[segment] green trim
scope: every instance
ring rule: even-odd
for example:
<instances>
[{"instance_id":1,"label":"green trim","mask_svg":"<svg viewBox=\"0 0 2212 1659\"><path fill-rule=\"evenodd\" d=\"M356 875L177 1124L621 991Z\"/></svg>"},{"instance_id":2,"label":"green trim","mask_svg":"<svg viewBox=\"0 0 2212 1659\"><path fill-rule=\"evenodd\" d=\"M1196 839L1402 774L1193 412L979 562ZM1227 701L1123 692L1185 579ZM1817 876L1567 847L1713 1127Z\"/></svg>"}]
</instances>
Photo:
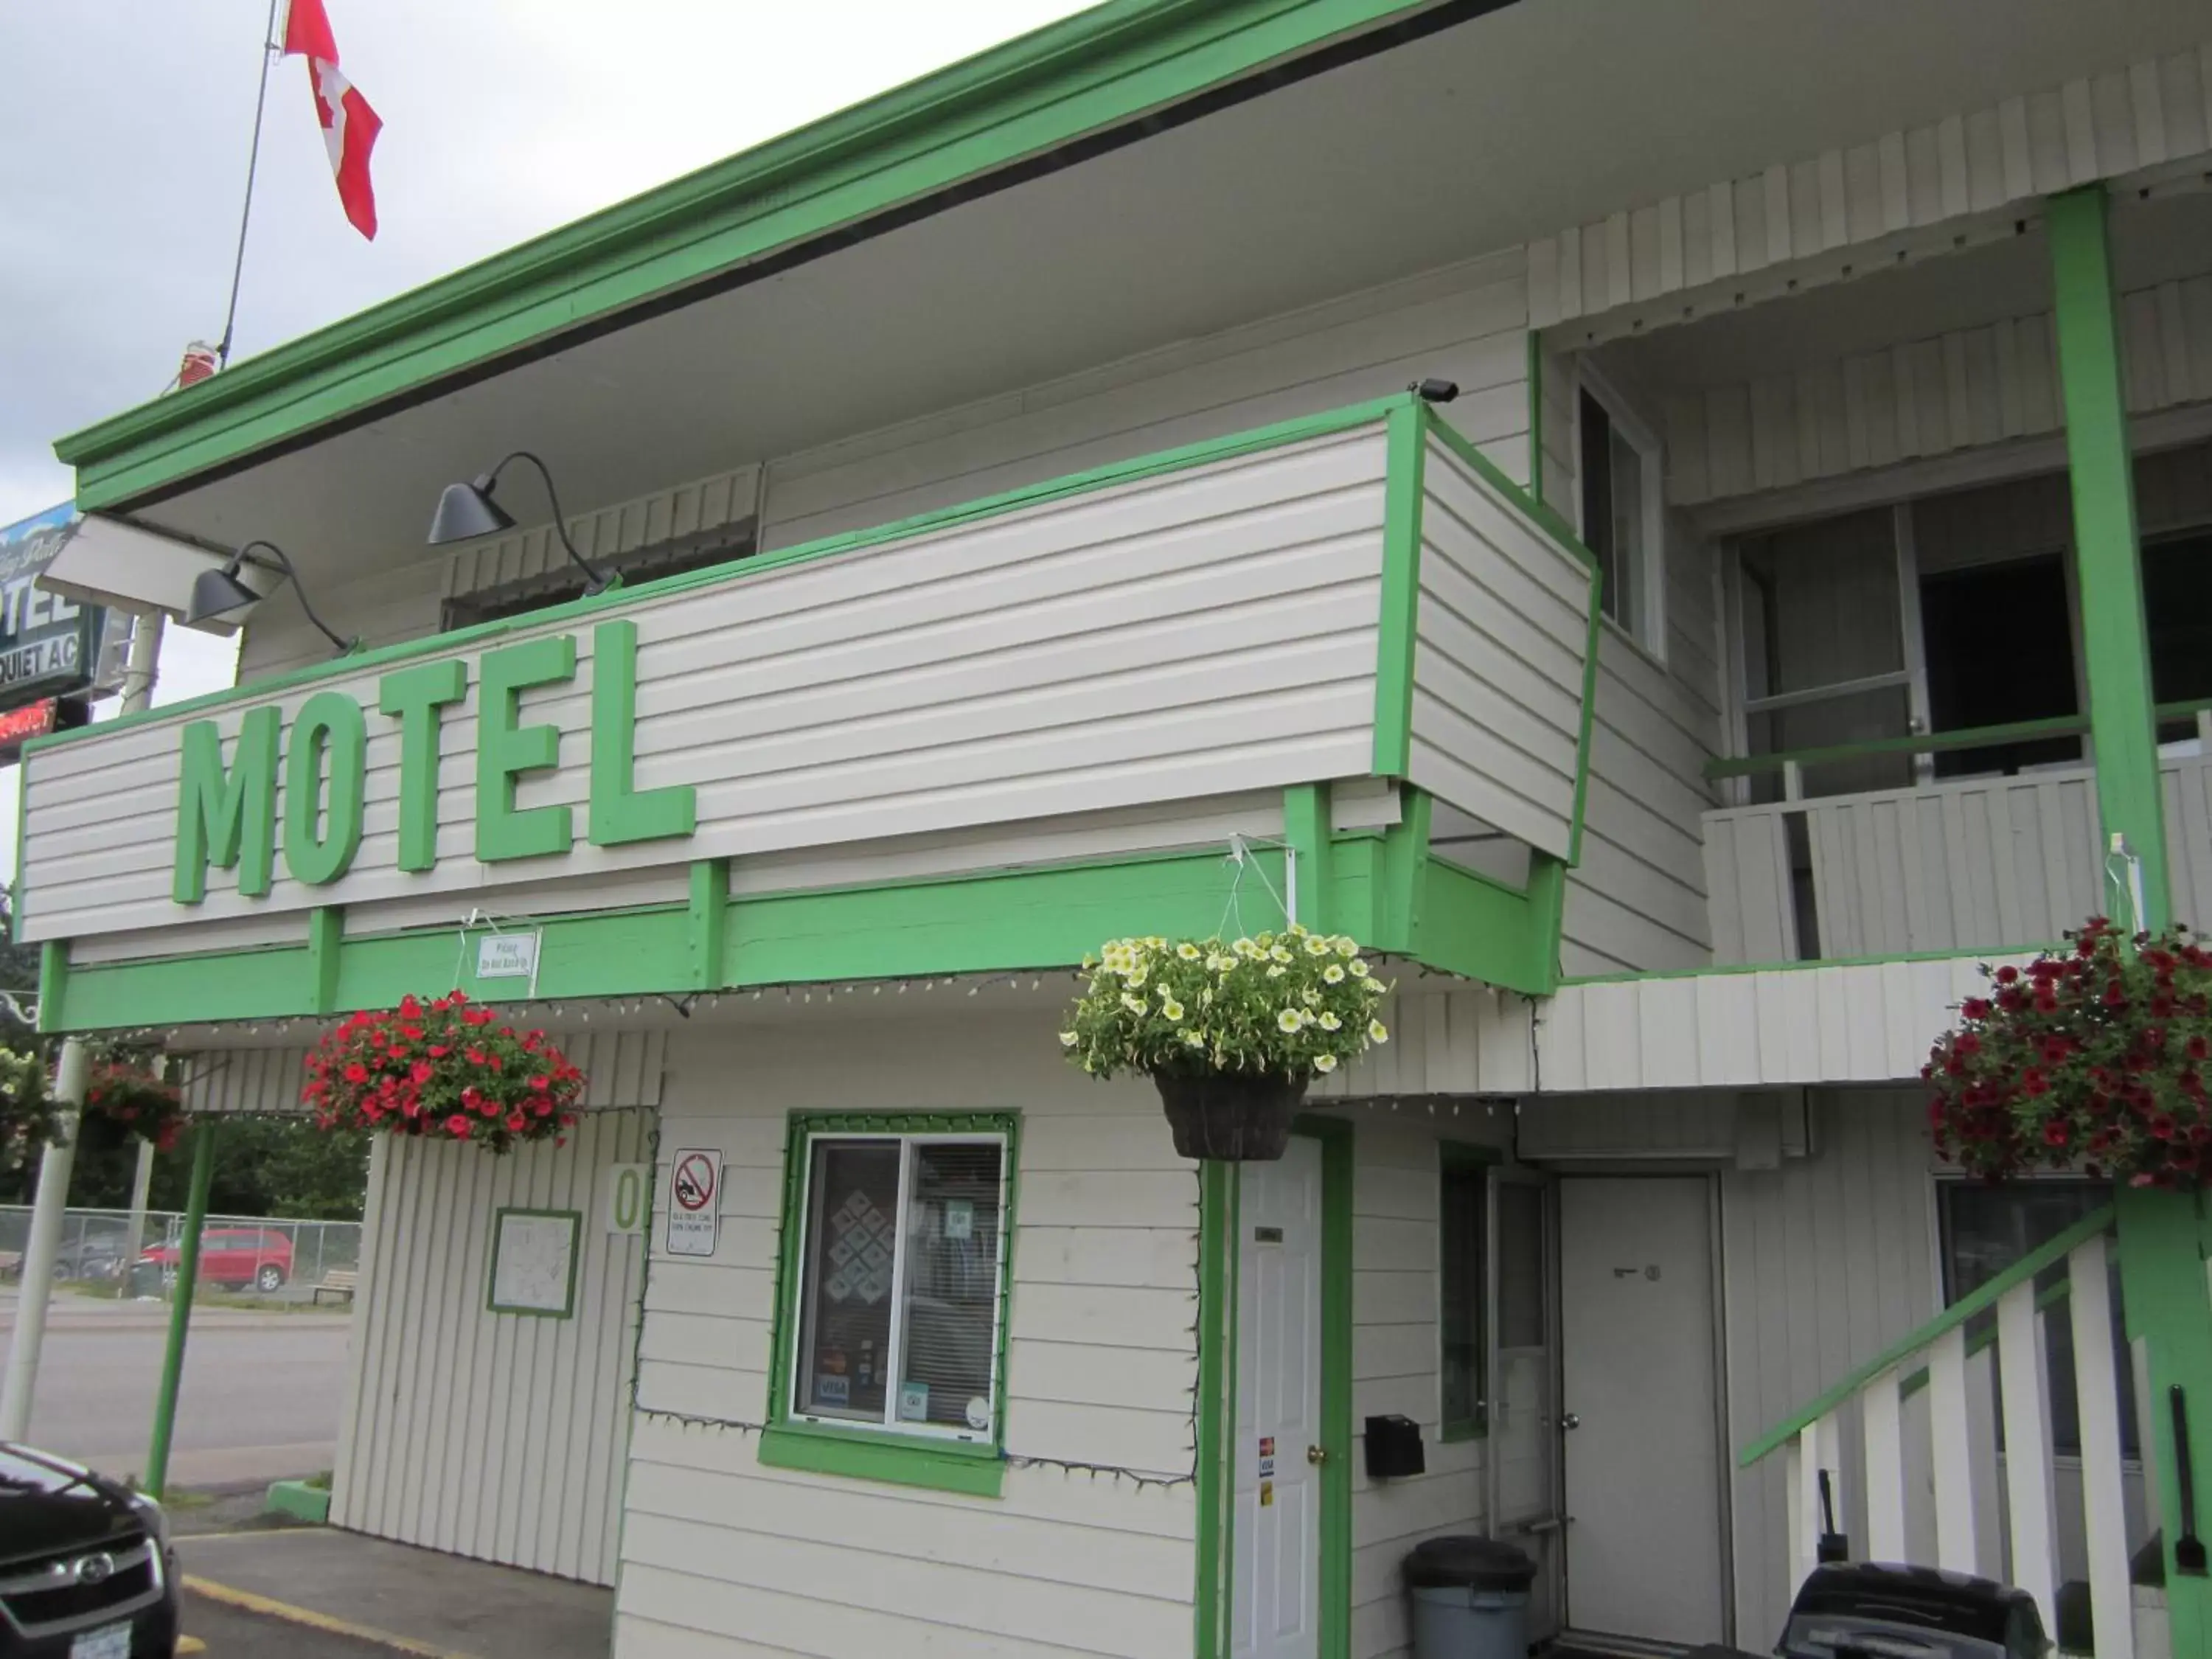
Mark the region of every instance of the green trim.
<instances>
[{"instance_id":1,"label":"green trim","mask_svg":"<svg viewBox=\"0 0 2212 1659\"><path fill-rule=\"evenodd\" d=\"M401 720L401 738L398 803L398 869L410 872L431 870L436 864L437 800L442 716L445 706L463 700L468 684L467 665L458 659L418 665L382 676L379 686L380 712Z\"/></svg>"},{"instance_id":2,"label":"green trim","mask_svg":"<svg viewBox=\"0 0 2212 1659\"><path fill-rule=\"evenodd\" d=\"M1574 528L1557 510L1540 500L1504 472L1486 453L1444 420L1432 416L1427 422L1427 429L1462 462L1472 469L1510 505L1522 511L1539 530L1595 574L1598 568L1595 556L1581 539Z\"/></svg>"},{"instance_id":3,"label":"green trim","mask_svg":"<svg viewBox=\"0 0 2212 1659\"><path fill-rule=\"evenodd\" d=\"M350 867L362 841L368 734L364 711L354 696L327 690L308 696L294 716L285 766L283 853L290 877L309 886L326 885L342 878Z\"/></svg>"},{"instance_id":4,"label":"green trim","mask_svg":"<svg viewBox=\"0 0 2212 1659\"><path fill-rule=\"evenodd\" d=\"M322 1525L327 1522L331 1499L330 1488L314 1486L301 1480L274 1481L266 1490L263 1513L283 1514L312 1525Z\"/></svg>"},{"instance_id":5,"label":"green trim","mask_svg":"<svg viewBox=\"0 0 2212 1659\"><path fill-rule=\"evenodd\" d=\"M1942 753L2047 737L2090 734L2093 722L2082 716L2055 716L1942 732L1866 740L1859 743L1826 745L1746 757L1717 757L1705 763L1705 776L1717 780L1774 771L1790 763L1811 766L1891 754ZM2212 707L2212 699L2196 699L2158 704L2154 713L2160 722L2188 718Z\"/></svg>"},{"instance_id":6,"label":"green trim","mask_svg":"<svg viewBox=\"0 0 2212 1659\"><path fill-rule=\"evenodd\" d=\"M38 991L37 1029L42 1033L51 1033L66 1029L62 1023L66 1012L70 970L69 940L50 939L40 945Z\"/></svg>"},{"instance_id":7,"label":"green trim","mask_svg":"<svg viewBox=\"0 0 2212 1659\"><path fill-rule=\"evenodd\" d=\"M1587 799L1591 770L1595 708L1601 666L1604 620L1601 606L1602 574L1593 562L1590 568L1588 608L1589 618L1576 760L1577 773L1566 865L1579 867L1585 830Z\"/></svg>"},{"instance_id":8,"label":"green trim","mask_svg":"<svg viewBox=\"0 0 2212 1659\"><path fill-rule=\"evenodd\" d=\"M193 1148L186 1207L182 1222L164 1352L149 1438L144 1489L157 1500L165 1498L174 1425L211 1186L219 1119L204 1116L193 1130Z\"/></svg>"},{"instance_id":9,"label":"green trim","mask_svg":"<svg viewBox=\"0 0 2212 1659\"><path fill-rule=\"evenodd\" d=\"M1562 978L1560 987L1688 979L1916 963L1984 960L1992 956L2027 957L2064 949L2061 942L2053 941L1990 947L1966 947L1960 949L1749 963L1714 964L1692 969L1624 972Z\"/></svg>"},{"instance_id":10,"label":"green trim","mask_svg":"<svg viewBox=\"0 0 2212 1659\"><path fill-rule=\"evenodd\" d=\"M619 607L635 607L659 599L756 580L774 571L1000 516L1015 511L1385 422L1391 410L1410 402L1411 394L1399 394L1103 465L858 531L835 535L725 564L628 586L527 613L405 641L256 680L238 687L25 741L25 757L59 744L104 737L140 725L224 708L322 680L463 650L520 635L533 635Z\"/></svg>"},{"instance_id":11,"label":"green trim","mask_svg":"<svg viewBox=\"0 0 2212 1659\"><path fill-rule=\"evenodd\" d=\"M1003 1482L1010 1315L1014 1287L1012 1261L1018 1194L1020 1116L1013 1112L865 1114L796 1112L787 1119L775 1297L772 1310L767 1425L760 1437L760 1460L773 1466L996 1498ZM804 1282L800 1265L812 1141L816 1137L860 1134L902 1137L935 1133L1002 1137L1004 1144L992 1431L989 1443L921 1435L898 1429L837 1425L792 1418L789 1388Z\"/></svg>"},{"instance_id":12,"label":"green trim","mask_svg":"<svg viewBox=\"0 0 2212 1659\"><path fill-rule=\"evenodd\" d=\"M771 1467L994 1498L1001 1495L1006 1464L996 1450L926 1442L916 1437L863 1431L848 1433L806 1424L769 1426L758 1437L758 1461Z\"/></svg>"},{"instance_id":13,"label":"green trim","mask_svg":"<svg viewBox=\"0 0 2212 1659\"><path fill-rule=\"evenodd\" d=\"M1316 933L1334 931L1328 901L1334 889L1329 870L1334 839L1331 787L1327 782L1291 787L1284 793L1285 840L1297 851L1295 905L1299 922Z\"/></svg>"},{"instance_id":14,"label":"green trim","mask_svg":"<svg viewBox=\"0 0 2212 1659\"><path fill-rule=\"evenodd\" d=\"M1419 592L1421 524L1425 503L1425 433L1431 422L1425 403L1405 401L1390 409L1387 419L1387 453L1372 757L1372 773L1382 777L1404 777L1409 765Z\"/></svg>"},{"instance_id":15,"label":"green trim","mask_svg":"<svg viewBox=\"0 0 2212 1659\"><path fill-rule=\"evenodd\" d=\"M727 860L713 859L695 861L690 867L687 919L690 979L692 989L711 989L721 985L726 951L729 905Z\"/></svg>"},{"instance_id":16,"label":"green trim","mask_svg":"<svg viewBox=\"0 0 2212 1659\"><path fill-rule=\"evenodd\" d=\"M560 633L486 651L480 659L476 779L476 858L486 863L566 854L574 839L571 809L564 805L517 808L517 786L523 774L558 769L560 728L548 722L521 724L520 699L524 690L572 681L577 666L574 635Z\"/></svg>"},{"instance_id":17,"label":"green trim","mask_svg":"<svg viewBox=\"0 0 2212 1659\"><path fill-rule=\"evenodd\" d=\"M2148 1356L2148 1420L2138 1425L2144 1456L2155 1483L2157 1513L2172 1518L2182 1513L2169 1391L2179 1387L2195 1409L2191 1455L2197 1493L2212 1491L2212 1434L2206 1426L2212 1395L2212 1308L2206 1297L2206 1226L2203 1194L2122 1187L2115 1194L2123 1300L2127 1335L2142 1342ZM2181 1571L2173 1551L2180 1528L2170 1522L2164 1530L2165 1581L2173 1655L2203 1655L2212 1644L2212 1579Z\"/></svg>"},{"instance_id":18,"label":"green trim","mask_svg":"<svg viewBox=\"0 0 2212 1659\"><path fill-rule=\"evenodd\" d=\"M1232 1645L1229 1616L1233 1601L1236 1369L1239 1182L1237 1164L1210 1159L1199 1164L1200 1201L1198 1364L1195 1477L1198 1517L1195 1562L1194 1611L1196 1659L1226 1659Z\"/></svg>"},{"instance_id":19,"label":"green trim","mask_svg":"<svg viewBox=\"0 0 2212 1659\"><path fill-rule=\"evenodd\" d=\"M1531 328L1527 333L1528 357L1527 375L1530 459L1528 492L1531 500L1540 505L1545 503L1544 482L1543 385L1543 358L1540 331Z\"/></svg>"},{"instance_id":20,"label":"green trim","mask_svg":"<svg viewBox=\"0 0 2212 1659\"><path fill-rule=\"evenodd\" d=\"M1869 1382L1996 1304L2006 1292L2061 1261L2077 1246L2113 1227L2116 1210L2109 1206L2098 1209L1947 1309L1942 1313L1855 1370L1808 1405L1748 1444L1739 1455L1739 1466L1748 1468L1784 1445L1803 1430L1846 1402ZM2203 1303L2203 1282L2200 1266L2193 1288L2198 1303Z\"/></svg>"},{"instance_id":21,"label":"green trim","mask_svg":"<svg viewBox=\"0 0 2212 1659\"><path fill-rule=\"evenodd\" d=\"M2157 745L2117 301L2109 248L2107 191L2099 185L2051 197L2045 206L2055 298L2053 325L2059 366L2073 514L2085 678L2088 690L2100 819L2105 836L2123 836L2141 865L2146 914L2136 925L2156 930L2171 917L2162 787ZM2176 1653L2189 1651L2176 1627Z\"/></svg>"},{"instance_id":22,"label":"green trim","mask_svg":"<svg viewBox=\"0 0 2212 1659\"><path fill-rule=\"evenodd\" d=\"M1476 981L1532 995L1547 995L1553 988L1558 941L1556 913L1546 896L1540 898L1440 859L1430 859L1423 884L1423 908L1417 934L1417 955L1426 964Z\"/></svg>"},{"instance_id":23,"label":"green trim","mask_svg":"<svg viewBox=\"0 0 2212 1659\"><path fill-rule=\"evenodd\" d=\"M1487 1296L1489 1276L1490 1194L1487 1173L1503 1160L1498 1147L1445 1139L1439 1141L1438 1285L1441 1300L1447 1242L1444 1237L1446 1188L1452 1177L1481 1176L1482 1206L1480 1259L1477 1267L1476 1349L1474 1415L1455 1419L1446 1411L1439 1377L1440 1442L1452 1444L1487 1437L1486 1403L1490 1367Z\"/></svg>"},{"instance_id":24,"label":"green trim","mask_svg":"<svg viewBox=\"0 0 2212 1659\"><path fill-rule=\"evenodd\" d=\"M579 1210L506 1206L496 1208L494 1212L486 1289L486 1310L489 1313L554 1319L569 1319L574 1315L578 1278L583 1251L583 1212ZM571 1224L571 1246L564 1303L559 1310L502 1303L497 1299L498 1264L503 1240L503 1223L510 1216L567 1219Z\"/></svg>"},{"instance_id":25,"label":"green trim","mask_svg":"<svg viewBox=\"0 0 2212 1659\"><path fill-rule=\"evenodd\" d=\"M427 392L441 380L551 349L565 336L881 215L1083 138L1116 130L1336 40L1421 9L1407 0L1112 0L722 161L229 368L200 385L62 438L54 453L77 471L77 502L83 510L114 510L273 445Z\"/></svg>"},{"instance_id":26,"label":"green trim","mask_svg":"<svg viewBox=\"0 0 2212 1659\"><path fill-rule=\"evenodd\" d=\"M624 618L599 623L593 634L588 836L592 844L604 846L690 836L696 825L696 789L690 785L672 786L641 791L635 788L635 744L637 631L635 621Z\"/></svg>"},{"instance_id":27,"label":"green trim","mask_svg":"<svg viewBox=\"0 0 2212 1659\"><path fill-rule=\"evenodd\" d=\"M1319 1139L1322 1146L1322 1383L1320 1534L1320 1659L1350 1659L1351 1638L1352 1395L1352 1369L1354 1128L1347 1120L1303 1113L1294 1121L1293 1132Z\"/></svg>"},{"instance_id":28,"label":"green trim","mask_svg":"<svg viewBox=\"0 0 2212 1659\"><path fill-rule=\"evenodd\" d=\"M1401 822L1384 830L1381 842L1379 884L1371 932L1362 942L1375 949L1407 956L1415 955L1419 948L1426 880L1432 866L1429 848L1432 801L1426 791L1409 787L1400 790Z\"/></svg>"},{"instance_id":29,"label":"green trim","mask_svg":"<svg viewBox=\"0 0 2212 1659\"><path fill-rule=\"evenodd\" d=\"M344 928L343 908L323 905L308 913L307 966L312 988L312 1012L320 1015L331 1014L337 1010Z\"/></svg>"}]
</instances>

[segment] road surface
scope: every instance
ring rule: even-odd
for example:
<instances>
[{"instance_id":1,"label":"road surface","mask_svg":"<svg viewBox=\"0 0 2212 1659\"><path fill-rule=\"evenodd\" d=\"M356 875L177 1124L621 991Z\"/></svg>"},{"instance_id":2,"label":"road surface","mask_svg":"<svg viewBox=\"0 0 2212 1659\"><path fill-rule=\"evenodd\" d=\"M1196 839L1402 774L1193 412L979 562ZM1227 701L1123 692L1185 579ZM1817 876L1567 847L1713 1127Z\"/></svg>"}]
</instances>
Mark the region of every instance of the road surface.
<instances>
[{"instance_id":1,"label":"road surface","mask_svg":"<svg viewBox=\"0 0 2212 1659\"><path fill-rule=\"evenodd\" d=\"M288 1314L206 1309L194 1318L188 1346L170 1474L174 1485L206 1485L267 1481L331 1468L345 1377L349 1318L344 1313ZM165 1343L167 1309L158 1303L108 1303L57 1295L44 1342L29 1437L32 1443L120 1475L143 1472ZM13 1344L15 1297L12 1290L0 1300L0 1346Z\"/></svg>"}]
</instances>

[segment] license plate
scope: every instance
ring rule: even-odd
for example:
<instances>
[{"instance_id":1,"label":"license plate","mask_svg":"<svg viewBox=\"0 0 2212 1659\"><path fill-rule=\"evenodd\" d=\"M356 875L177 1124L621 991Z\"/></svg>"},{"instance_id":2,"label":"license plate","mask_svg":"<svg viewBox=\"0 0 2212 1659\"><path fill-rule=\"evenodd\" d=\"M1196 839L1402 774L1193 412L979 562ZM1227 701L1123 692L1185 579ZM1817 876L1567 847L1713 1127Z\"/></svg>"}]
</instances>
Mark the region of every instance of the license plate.
<instances>
[{"instance_id":1,"label":"license plate","mask_svg":"<svg viewBox=\"0 0 2212 1659\"><path fill-rule=\"evenodd\" d=\"M133 1628L128 1621L84 1632L76 1636L70 1650L70 1659L131 1659Z\"/></svg>"}]
</instances>

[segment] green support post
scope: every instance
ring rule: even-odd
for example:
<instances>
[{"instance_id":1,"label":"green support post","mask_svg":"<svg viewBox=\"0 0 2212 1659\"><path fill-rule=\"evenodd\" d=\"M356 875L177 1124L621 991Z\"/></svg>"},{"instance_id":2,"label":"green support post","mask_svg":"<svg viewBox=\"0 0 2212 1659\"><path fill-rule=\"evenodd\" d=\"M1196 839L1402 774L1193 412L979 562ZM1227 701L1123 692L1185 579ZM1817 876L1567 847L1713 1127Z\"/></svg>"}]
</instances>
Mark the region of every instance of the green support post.
<instances>
[{"instance_id":1,"label":"green support post","mask_svg":"<svg viewBox=\"0 0 2212 1659\"><path fill-rule=\"evenodd\" d=\"M2142 914L2127 919L2118 895L2108 895L2106 909L2139 927L2158 930L2171 920L2164 817L2117 313L2105 189L2095 185L2051 198L2047 210L2086 671L2100 816L2106 848L2117 835L2141 865ZM2182 1573L2174 1554L2181 1513L2171 1400L2177 1387L2191 1411L2191 1457L2196 1492L2212 1495L2212 1299L2208 1301L2201 1195L2124 1187L2115 1194L2123 1294L2129 1336L2142 1340L2148 1358L2150 1417L2140 1428L2149 1452L2162 1525L2172 1652L2176 1659L2212 1659L2212 1577Z\"/></svg>"},{"instance_id":2,"label":"green support post","mask_svg":"<svg viewBox=\"0 0 2212 1659\"><path fill-rule=\"evenodd\" d=\"M2051 198L2047 219L2053 267L2057 346L2061 373L2086 673L2100 813L2106 846L2116 834L2140 861L2144 905L2134 925L2154 930L2166 925L2171 914L2164 819L2132 476L2132 457L2123 391L2119 328L2109 246L2106 195L2100 185Z\"/></svg>"},{"instance_id":3,"label":"green support post","mask_svg":"<svg viewBox=\"0 0 2212 1659\"><path fill-rule=\"evenodd\" d=\"M203 1120L194 1131L192 1166L166 1346L144 1479L144 1489L158 1499L165 1496L177 1405L199 1261L201 1242L211 1184L217 1127L214 1120Z\"/></svg>"}]
</instances>

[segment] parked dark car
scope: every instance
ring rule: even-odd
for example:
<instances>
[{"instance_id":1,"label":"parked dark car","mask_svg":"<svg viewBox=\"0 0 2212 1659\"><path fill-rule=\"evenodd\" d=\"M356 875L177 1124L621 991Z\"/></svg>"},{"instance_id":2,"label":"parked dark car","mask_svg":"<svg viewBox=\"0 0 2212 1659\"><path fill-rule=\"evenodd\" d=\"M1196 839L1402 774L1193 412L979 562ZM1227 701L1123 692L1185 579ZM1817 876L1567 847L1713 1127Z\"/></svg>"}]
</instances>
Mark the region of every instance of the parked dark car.
<instances>
[{"instance_id":1,"label":"parked dark car","mask_svg":"<svg viewBox=\"0 0 2212 1659\"><path fill-rule=\"evenodd\" d=\"M120 1276L129 1259L129 1237L126 1231L119 1228L89 1231L79 1237L64 1240L58 1249L52 1275L58 1280L113 1279ZM0 1256L0 1279L12 1282L21 1278L24 1252L10 1252Z\"/></svg>"},{"instance_id":2,"label":"parked dark car","mask_svg":"<svg viewBox=\"0 0 2212 1659\"><path fill-rule=\"evenodd\" d=\"M173 1659L179 1626L177 1575L164 1515L155 1502L66 1459L0 1442L0 1659Z\"/></svg>"}]
</instances>

